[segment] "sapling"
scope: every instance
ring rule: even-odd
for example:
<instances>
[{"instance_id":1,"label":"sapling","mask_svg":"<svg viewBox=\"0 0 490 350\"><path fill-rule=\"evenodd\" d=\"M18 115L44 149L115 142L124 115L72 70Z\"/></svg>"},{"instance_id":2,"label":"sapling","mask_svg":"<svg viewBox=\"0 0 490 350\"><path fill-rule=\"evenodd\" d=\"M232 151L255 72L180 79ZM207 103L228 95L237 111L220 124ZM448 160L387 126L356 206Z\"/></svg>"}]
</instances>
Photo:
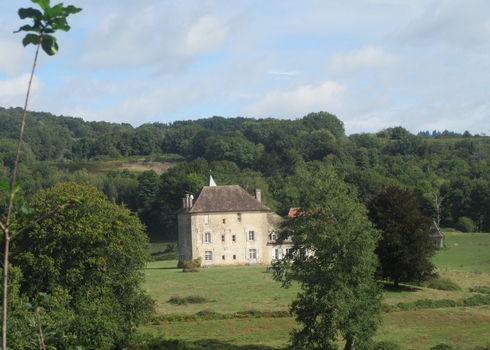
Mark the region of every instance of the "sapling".
<instances>
[{"instance_id":1,"label":"sapling","mask_svg":"<svg viewBox=\"0 0 490 350\"><path fill-rule=\"evenodd\" d=\"M27 33L22 41L24 46L31 44L35 45L36 49L25 101L22 117L17 149L14 163L12 168L10 185L0 182L0 187L7 192L8 201L7 208L7 212L4 220L0 220L0 228L3 232L4 248L3 275L2 306L2 350L7 350L7 303L8 281L8 268L10 241L22 232L70 203L64 203L42 216L32 220L29 224L22 228L16 229L12 227L14 202L18 200L22 184L16 180L17 171L21 150L22 139L24 130L30 91L38 57L39 49L42 48L44 52L51 56L57 53L59 48L56 37L52 35L58 30L67 31L70 29L66 18L71 14L76 14L82 10L72 5L64 7L62 3L50 7L50 0L30 0L39 6L41 10L31 8L23 8L19 9L18 13L21 19L32 19L32 25L25 25L21 27L15 33L26 31ZM24 214L32 214L32 210L28 208L22 207L21 210ZM73 199L73 202L78 202L80 199Z\"/></svg>"}]
</instances>

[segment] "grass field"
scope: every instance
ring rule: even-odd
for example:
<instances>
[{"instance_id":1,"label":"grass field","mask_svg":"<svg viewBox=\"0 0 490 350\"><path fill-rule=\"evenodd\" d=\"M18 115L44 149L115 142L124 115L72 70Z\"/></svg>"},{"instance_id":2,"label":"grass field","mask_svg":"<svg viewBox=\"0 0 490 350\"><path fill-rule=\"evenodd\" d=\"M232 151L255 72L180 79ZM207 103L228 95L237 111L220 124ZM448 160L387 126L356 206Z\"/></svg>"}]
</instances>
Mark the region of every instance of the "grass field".
<instances>
[{"instance_id":1,"label":"grass field","mask_svg":"<svg viewBox=\"0 0 490 350\"><path fill-rule=\"evenodd\" d=\"M194 314L200 311L210 311L228 314L247 310L270 311L286 309L297 293L298 287L283 289L262 266L251 266L203 269L198 273L185 273L175 267L177 261L162 261L149 264L145 272L147 277L146 288L157 301L157 313L162 314ZM490 306L477 306L383 313L383 324L376 337L376 341L393 341L407 349L427 349L443 342L462 349L485 345L490 342ZM263 349L282 349L287 341L289 332L296 325L292 317L280 318L257 318L174 322L142 327L140 331L188 341L205 349ZM468 234L453 232L445 232L447 249L439 251L433 259L441 276L450 279L462 288L456 291L445 291L415 286L405 286L402 290L385 292L384 303L393 304L424 299L448 299L457 300L476 295L467 289L477 286L490 286L490 234ZM178 306L167 301L173 296L195 296L203 296L208 302Z\"/></svg>"}]
</instances>

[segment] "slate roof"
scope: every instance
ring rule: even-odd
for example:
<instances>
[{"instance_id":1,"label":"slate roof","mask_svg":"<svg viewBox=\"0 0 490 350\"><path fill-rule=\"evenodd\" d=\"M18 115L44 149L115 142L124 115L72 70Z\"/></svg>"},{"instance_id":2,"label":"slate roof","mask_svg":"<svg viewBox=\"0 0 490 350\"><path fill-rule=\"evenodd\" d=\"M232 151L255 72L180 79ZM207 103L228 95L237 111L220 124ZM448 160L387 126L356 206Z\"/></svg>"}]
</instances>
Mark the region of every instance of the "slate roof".
<instances>
[{"instance_id":1,"label":"slate roof","mask_svg":"<svg viewBox=\"0 0 490 350\"><path fill-rule=\"evenodd\" d=\"M435 222L431 225L431 232L432 230L431 237L436 238L442 238L444 237L441 233Z\"/></svg>"},{"instance_id":2,"label":"slate roof","mask_svg":"<svg viewBox=\"0 0 490 350\"><path fill-rule=\"evenodd\" d=\"M231 185L229 186L204 186L201 191L197 195L194 204L190 209L182 209L177 212L179 213L195 213L218 212L234 212L257 211L270 211L270 209L256 199L238 185Z\"/></svg>"}]
</instances>

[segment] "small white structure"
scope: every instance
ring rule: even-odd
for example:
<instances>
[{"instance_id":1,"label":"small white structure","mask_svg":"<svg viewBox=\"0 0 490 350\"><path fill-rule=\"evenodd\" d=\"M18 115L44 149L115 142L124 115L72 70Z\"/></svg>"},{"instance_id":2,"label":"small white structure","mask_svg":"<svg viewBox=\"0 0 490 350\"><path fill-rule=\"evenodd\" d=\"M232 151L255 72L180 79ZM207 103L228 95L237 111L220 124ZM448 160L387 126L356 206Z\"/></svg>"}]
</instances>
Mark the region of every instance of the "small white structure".
<instances>
[{"instance_id":1,"label":"small white structure","mask_svg":"<svg viewBox=\"0 0 490 350\"><path fill-rule=\"evenodd\" d=\"M257 188L255 198L238 185L224 186L217 186L211 176L209 182L196 196L194 201L188 193L183 199L182 207L178 212L178 230L179 264L187 260L201 258L203 266L222 266L252 264L270 264L272 260L282 258L288 248L287 244L280 246L275 245L276 233L281 218L261 202L261 191Z\"/></svg>"}]
</instances>

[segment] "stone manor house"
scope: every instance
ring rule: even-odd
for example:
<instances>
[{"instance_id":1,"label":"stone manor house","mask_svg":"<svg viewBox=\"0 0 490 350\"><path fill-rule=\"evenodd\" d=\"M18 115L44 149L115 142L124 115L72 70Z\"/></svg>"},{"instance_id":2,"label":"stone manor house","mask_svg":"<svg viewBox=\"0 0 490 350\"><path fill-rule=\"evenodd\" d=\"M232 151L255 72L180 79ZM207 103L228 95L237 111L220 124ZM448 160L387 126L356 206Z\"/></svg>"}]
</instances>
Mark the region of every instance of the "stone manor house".
<instances>
[{"instance_id":1,"label":"stone manor house","mask_svg":"<svg viewBox=\"0 0 490 350\"><path fill-rule=\"evenodd\" d=\"M281 258L291 246L291 242L284 242L282 246L276 245L276 233L281 217L274 213L261 202L261 191L257 188L255 198L238 185L224 186L217 186L211 176L208 185L204 186L194 199L192 195L186 194L182 201L182 208L177 211L178 219L178 230L179 264L187 260L201 258L203 266L223 266L253 264L270 264L273 260Z\"/></svg>"}]
</instances>

